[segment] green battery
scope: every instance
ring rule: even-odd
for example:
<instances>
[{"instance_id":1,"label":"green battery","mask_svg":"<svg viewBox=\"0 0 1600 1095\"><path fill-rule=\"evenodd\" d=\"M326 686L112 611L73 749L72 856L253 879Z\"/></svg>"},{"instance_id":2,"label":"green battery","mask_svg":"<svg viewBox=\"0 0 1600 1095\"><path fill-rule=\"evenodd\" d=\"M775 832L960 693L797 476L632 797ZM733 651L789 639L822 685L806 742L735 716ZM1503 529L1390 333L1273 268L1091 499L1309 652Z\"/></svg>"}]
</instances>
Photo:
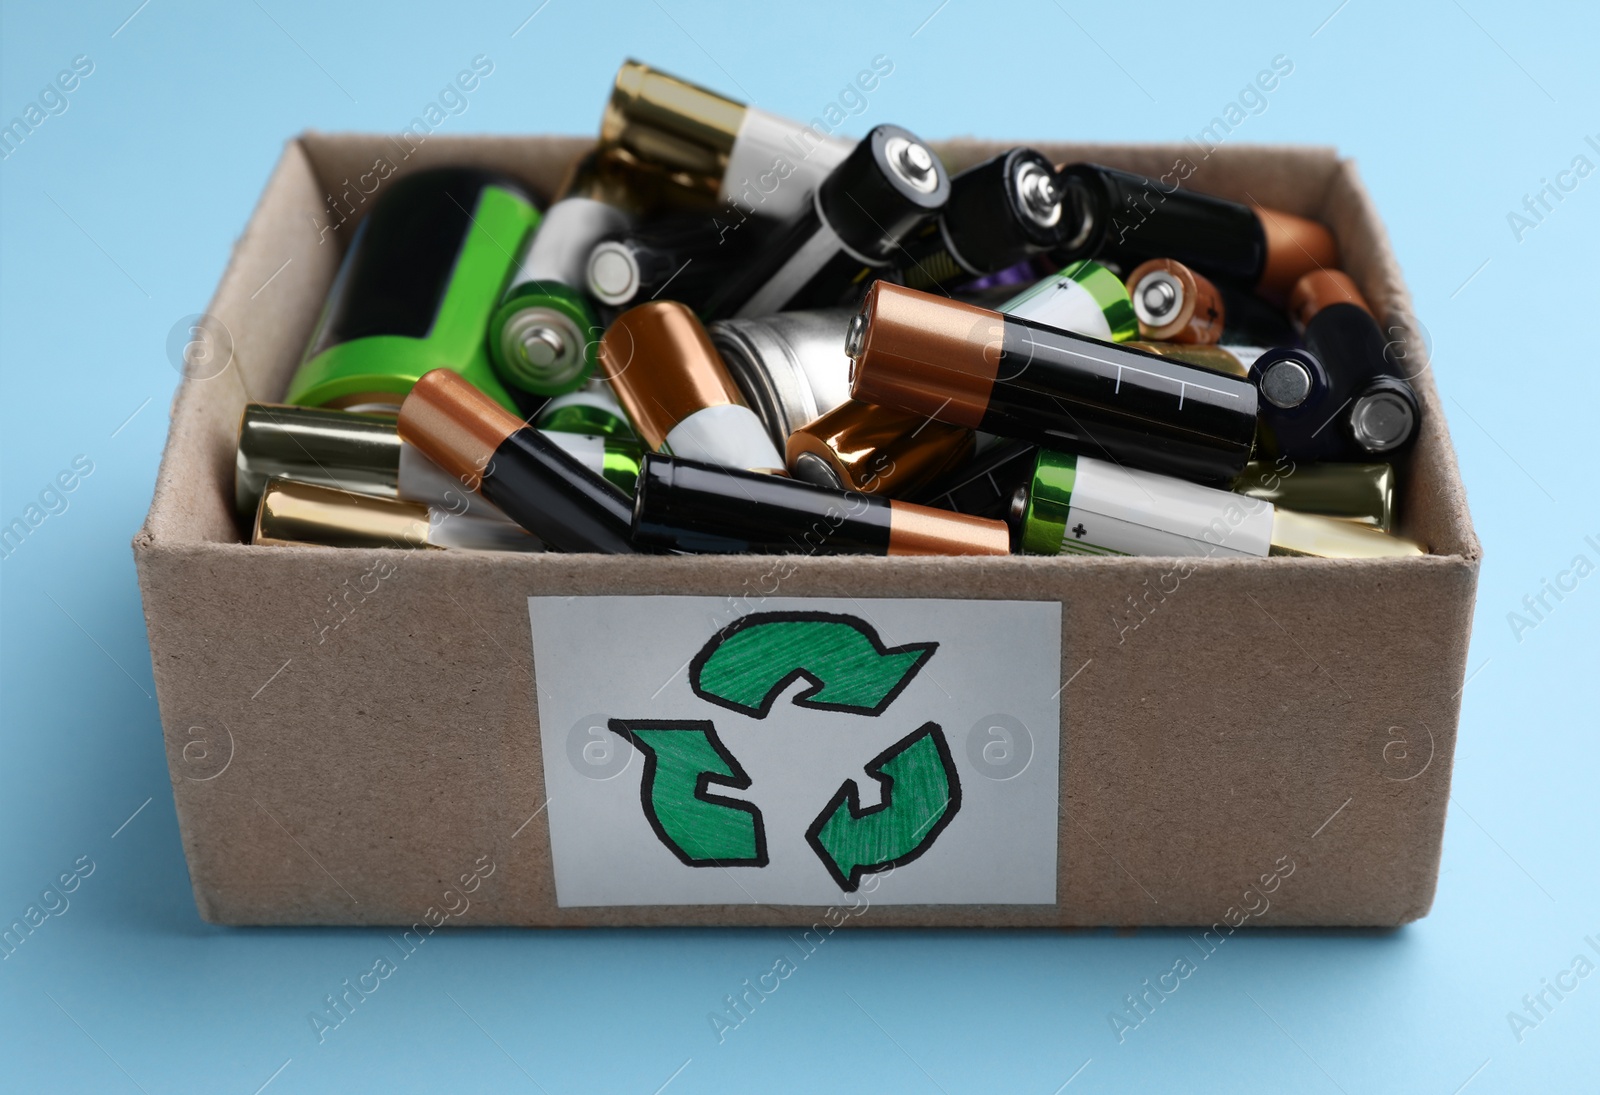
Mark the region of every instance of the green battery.
<instances>
[{"instance_id":1,"label":"green battery","mask_svg":"<svg viewBox=\"0 0 1600 1095\"><path fill-rule=\"evenodd\" d=\"M1125 284L1107 268L1091 260L1079 260L1069 264L1058 272L1038 282L997 309L1001 313L1035 321L1049 326L1109 342L1126 342L1139 337L1138 319Z\"/></svg>"},{"instance_id":2,"label":"green battery","mask_svg":"<svg viewBox=\"0 0 1600 1095\"><path fill-rule=\"evenodd\" d=\"M603 380L593 379L577 390L551 399L537 412L533 425L542 430L635 440L637 436L622 407Z\"/></svg>"},{"instance_id":3,"label":"green battery","mask_svg":"<svg viewBox=\"0 0 1600 1095\"><path fill-rule=\"evenodd\" d=\"M474 169L453 168L424 171L395 180L380 194L345 255L301 364L288 388L287 403L393 414L418 378L434 368L451 368L511 411L517 407L491 367L485 341L489 320L515 269L515 257L540 216L528 195L509 178Z\"/></svg>"},{"instance_id":4,"label":"green battery","mask_svg":"<svg viewBox=\"0 0 1600 1095\"><path fill-rule=\"evenodd\" d=\"M587 298L578 290L558 281L534 280L514 285L491 318L489 328L489 354L503 381L532 394L551 396L569 392L581 385L594 372L597 343L604 330Z\"/></svg>"},{"instance_id":5,"label":"green battery","mask_svg":"<svg viewBox=\"0 0 1600 1095\"><path fill-rule=\"evenodd\" d=\"M604 331L586 294L588 258L597 242L632 225L632 214L613 201L622 199L599 165L578 165L559 199L550 205L521 252L514 277L489 322L488 349L493 363L504 382L536 395L554 396L578 390L595 371L599 338Z\"/></svg>"}]
</instances>

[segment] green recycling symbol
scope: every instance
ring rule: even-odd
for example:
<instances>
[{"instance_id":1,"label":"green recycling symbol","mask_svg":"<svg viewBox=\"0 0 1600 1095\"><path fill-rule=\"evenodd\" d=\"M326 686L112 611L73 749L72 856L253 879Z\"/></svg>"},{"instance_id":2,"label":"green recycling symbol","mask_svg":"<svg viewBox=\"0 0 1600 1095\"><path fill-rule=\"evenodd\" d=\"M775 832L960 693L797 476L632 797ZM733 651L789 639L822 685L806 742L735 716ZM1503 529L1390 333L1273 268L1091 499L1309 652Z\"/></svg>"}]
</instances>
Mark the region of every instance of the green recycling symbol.
<instances>
[{"instance_id":1,"label":"green recycling symbol","mask_svg":"<svg viewBox=\"0 0 1600 1095\"><path fill-rule=\"evenodd\" d=\"M767 718L783 691L798 679L810 683L793 701L799 707L876 717L882 715L938 649L936 641L887 647L870 624L850 615L815 612L775 612L746 615L718 632L690 662L690 683L695 694L711 703L756 719ZM765 866L769 863L763 816L756 804L720 794L716 789L748 790L753 782L707 720L610 719L609 728L632 743L645 758L640 796L645 816L660 842L688 867ZM805 831L806 840L834 881L845 891L856 891L864 875L905 865L929 849L961 808L959 778L942 728L930 720L866 763L865 772L882 784L881 804L863 809L855 780L845 780Z\"/></svg>"}]
</instances>

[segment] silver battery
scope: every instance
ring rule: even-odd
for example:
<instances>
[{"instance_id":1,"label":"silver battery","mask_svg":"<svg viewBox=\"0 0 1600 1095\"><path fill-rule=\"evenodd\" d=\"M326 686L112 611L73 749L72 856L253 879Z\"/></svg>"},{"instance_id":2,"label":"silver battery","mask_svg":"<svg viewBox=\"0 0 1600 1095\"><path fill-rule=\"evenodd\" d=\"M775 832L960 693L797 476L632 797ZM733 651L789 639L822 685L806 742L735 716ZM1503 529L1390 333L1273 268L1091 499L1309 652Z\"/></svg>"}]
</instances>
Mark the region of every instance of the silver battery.
<instances>
[{"instance_id":1,"label":"silver battery","mask_svg":"<svg viewBox=\"0 0 1600 1095\"><path fill-rule=\"evenodd\" d=\"M792 432L848 401L850 360L845 352L845 336L852 314L848 308L778 313L760 318L723 320L712 323L707 330L723 361L776 444L782 448Z\"/></svg>"}]
</instances>

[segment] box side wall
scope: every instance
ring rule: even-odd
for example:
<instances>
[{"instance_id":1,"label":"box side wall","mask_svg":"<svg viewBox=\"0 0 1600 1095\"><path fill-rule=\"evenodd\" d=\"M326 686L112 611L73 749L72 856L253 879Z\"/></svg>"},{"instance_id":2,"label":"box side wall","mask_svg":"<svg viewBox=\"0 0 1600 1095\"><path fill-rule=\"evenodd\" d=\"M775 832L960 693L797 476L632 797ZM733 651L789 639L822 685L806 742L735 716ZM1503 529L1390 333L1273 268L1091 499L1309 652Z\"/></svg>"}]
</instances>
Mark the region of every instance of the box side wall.
<instances>
[{"instance_id":1,"label":"box side wall","mask_svg":"<svg viewBox=\"0 0 1600 1095\"><path fill-rule=\"evenodd\" d=\"M1064 605L1060 857L1060 907L883 907L865 923L919 925L1211 924L1283 856L1297 866L1260 924L1396 924L1427 911L1436 875L1474 575L1469 563L1436 558L1417 568L1388 563L1097 561L1062 568L1044 559L988 569L967 560L799 560L782 596L949 597L1058 600ZM638 560L622 571L599 559L197 546L151 553L143 564L151 598L157 687L192 874L208 915L225 923L411 923L481 854L504 869L462 922L555 925L808 923L824 910L765 907L556 908L554 898L526 596L640 593L739 596L762 586L770 560ZM228 744L228 756L185 754L198 725ZM172 592L199 573L208 592Z\"/></svg>"}]
</instances>

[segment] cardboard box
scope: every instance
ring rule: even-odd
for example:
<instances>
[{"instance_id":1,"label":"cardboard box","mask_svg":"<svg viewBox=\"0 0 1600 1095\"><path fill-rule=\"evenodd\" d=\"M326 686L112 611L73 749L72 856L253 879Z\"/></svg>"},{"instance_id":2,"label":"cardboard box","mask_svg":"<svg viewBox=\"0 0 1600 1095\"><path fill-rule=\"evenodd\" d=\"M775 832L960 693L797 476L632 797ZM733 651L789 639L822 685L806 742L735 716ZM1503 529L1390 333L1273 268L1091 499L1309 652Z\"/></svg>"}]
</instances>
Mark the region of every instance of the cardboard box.
<instances>
[{"instance_id":1,"label":"cardboard box","mask_svg":"<svg viewBox=\"0 0 1600 1095\"><path fill-rule=\"evenodd\" d=\"M1426 371L1416 380L1425 420L1403 482L1401 532L1430 546L1427 557L1359 562L1292 559L786 557L776 579L773 558L530 555L251 547L241 543L230 500L237 421L245 402L282 396L355 224L386 176L454 162L503 168L545 199L588 142L566 138L432 138L410 149L388 136L308 134L289 142L208 309L231 342L231 363L216 377L181 384L151 509L134 543L177 811L198 907L207 920L224 924L587 925L850 925L991 927L1175 925L1396 925L1425 915L1435 892L1479 556L1437 389ZM567 685L542 671L530 641L529 597L692 595L761 610L758 590L797 599L895 599L1033 602L1059 614L1059 658L1042 676L1055 691L1035 755L1056 757L1028 826L1047 828L1046 853L994 851L988 877L1024 883L1002 901L914 900L936 860L899 867L882 887L822 887L814 864L800 905L755 895L695 903L558 904L545 764L566 763L540 749L539 702ZM1348 271L1416 362L1424 354L1389 240L1352 164L1323 148L1227 146L1202 159L1194 146L1038 145L1056 161L1090 159L1169 179L1190 164L1184 186L1320 218L1336 232ZM1028 664L1020 633L1001 627L977 637L1005 663ZM940 149L955 169L1008 147L1000 142L953 141ZM636 639L609 631L601 655L625 680ZM772 856L801 847L772 813ZM636 758L614 784L644 794ZM755 878L758 868L725 867L699 877ZM948 736L958 761L973 740L954 724ZM609 711L607 716L684 716L674 709ZM867 755L842 759L860 784ZM956 841L972 805L939 838ZM595 657L596 634L572 636Z\"/></svg>"}]
</instances>

